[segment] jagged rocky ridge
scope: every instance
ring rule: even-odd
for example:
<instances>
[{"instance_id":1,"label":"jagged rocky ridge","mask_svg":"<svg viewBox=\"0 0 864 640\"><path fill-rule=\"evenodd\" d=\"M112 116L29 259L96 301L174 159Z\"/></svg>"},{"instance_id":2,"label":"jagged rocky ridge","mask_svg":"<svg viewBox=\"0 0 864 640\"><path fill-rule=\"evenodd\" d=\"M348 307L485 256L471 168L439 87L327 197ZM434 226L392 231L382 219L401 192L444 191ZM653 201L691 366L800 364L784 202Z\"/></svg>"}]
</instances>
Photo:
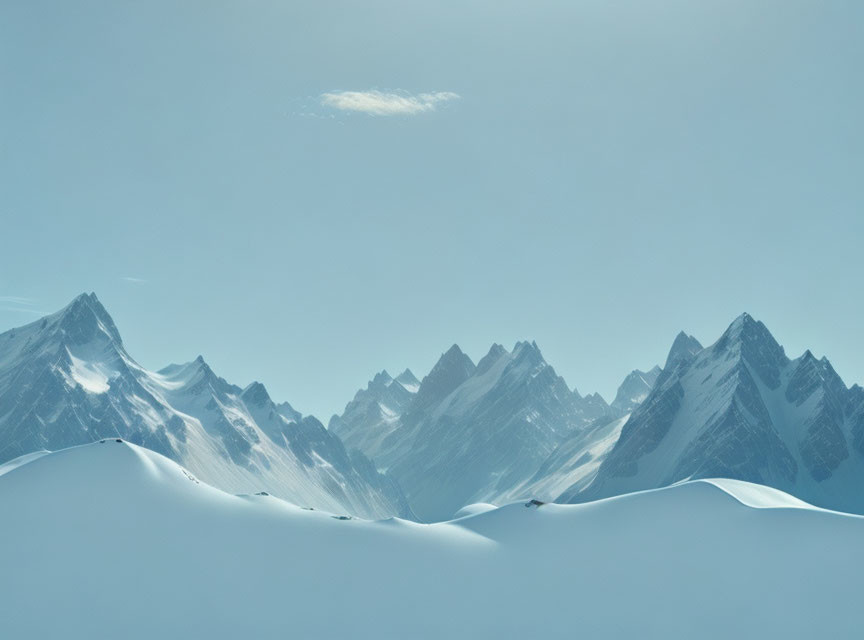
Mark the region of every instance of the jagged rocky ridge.
<instances>
[{"instance_id":1,"label":"jagged rocky ridge","mask_svg":"<svg viewBox=\"0 0 864 640\"><path fill-rule=\"evenodd\" d=\"M0 334L0 462L41 449L58 449L116 435L169 456L214 485L235 493L265 490L302 505L372 517L395 515L431 520L446 519L468 502L505 502L525 498L578 502L671 484L689 478L728 477L772 486L824 507L864 513L864 499L857 491L864 481L864 390L856 385L848 389L827 361L806 353L791 361L764 325L744 313L708 348L683 332L676 337L664 366L628 374L610 405L597 394L583 396L566 385L532 342L518 342L511 352L497 344L476 364L454 344L421 382L408 369L394 378L382 371L325 428L316 419L274 402L260 382L241 389L216 375L202 358L155 372L144 370L127 354L113 321L93 294L81 296L63 310L24 327Z\"/></svg>"},{"instance_id":2,"label":"jagged rocky ridge","mask_svg":"<svg viewBox=\"0 0 864 640\"><path fill-rule=\"evenodd\" d=\"M597 465L595 458L583 455L590 449L598 453L611 445L610 433L617 433L619 414L597 394L583 396L567 387L566 383L544 359L536 343L520 342L510 351L496 343L476 365L456 344L445 353L416 389L406 390L383 371L348 404L344 413L331 419L330 429L357 446L398 481L416 514L423 520L445 520L463 505L474 502L502 502L527 496L554 497L581 475L590 475ZM575 460L570 449L558 451L563 444L579 443ZM621 393L631 403L639 402L637 397L629 398L626 390ZM633 396L645 395L641 388Z\"/></svg>"},{"instance_id":3,"label":"jagged rocky ridge","mask_svg":"<svg viewBox=\"0 0 864 640\"><path fill-rule=\"evenodd\" d=\"M387 469L402 486L421 519L444 519L465 502L502 502L525 498L579 502L664 486L690 478L726 477L773 486L819 506L864 514L864 398L861 386L846 387L826 358L817 359L808 351L792 361L762 323L743 313L716 343L704 349L697 339L682 332L674 340L663 368L629 373L609 406L596 394L584 397L568 389L532 343L518 343L511 353L496 344L476 366L456 345L444 354L414 395L401 393L397 402L379 392L374 380L341 415L331 419L331 428L359 445L379 468Z\"/></svg>"},{"instance_id":4,"label":"jagged rocky ridge","mask_svg":"<svg viewBox=\"0 0 864 640\"><path fill-rule=\"evenodd\" d=\"M591 483L571 486L561 497L562 501L578 502L667 485L686 479L724 477L749 481L781 489L819 506L858 513L864 512L864 393L858 385L847 388L826 358L817 359L809 350L796 359L789 359L764 324L745 314L736 319L715 344L701 350L684 335L678 338L651 393L623 425L620 437L603 461Z\"/></svg>"},{"instance_id":5,"label":"jagged rocky ridge","mask_svg":"<svg viewBox=\"0 0 864 640\"><path fill-rule=\"evenodd\" d=\"M216 375L201 357L189 363L170 366L158 372L147 371L128 356L114 322L94 294L84 294L59 312L29 325L0 334L0 463L40 449L56 450L104 438L119 437L152 449L184 465L206 482L232 493L251 493L264 490L301 505L375 518L393 515L413 517L405 498L393 480L377 472L371 462L358 450L349 450L313 416L303 416L286 403L276 405L260 382L241 389Z\"/></svg>"}]
</instances>

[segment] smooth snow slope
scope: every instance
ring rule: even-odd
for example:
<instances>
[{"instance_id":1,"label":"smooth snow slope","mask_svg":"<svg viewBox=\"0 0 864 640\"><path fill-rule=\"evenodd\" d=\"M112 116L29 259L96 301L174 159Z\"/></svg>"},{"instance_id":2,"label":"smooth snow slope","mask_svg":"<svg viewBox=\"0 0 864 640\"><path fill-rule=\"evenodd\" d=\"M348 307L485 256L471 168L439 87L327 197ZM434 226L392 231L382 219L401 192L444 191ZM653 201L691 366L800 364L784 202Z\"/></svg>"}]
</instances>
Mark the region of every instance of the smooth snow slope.
<instances>
[{"instance_id":1,"label":"smooth snow slope","mask_svg":"<svg viewBox=\"0 0 864 640\"><path fill-rule=\"evenodd\" d=\"M580 505L509 505L446 523L425 526L394 519L379 522L339 520L327 513L305 511L269 496L231 496L201 483L172 461L141 447L111 440L26 459L0 476L0 616L3 637L18 638L765 638L858 637L859 577L864 567L864 518L814 509L778 491L734 481L701 481Z\"/></svg>"}]
</instances>

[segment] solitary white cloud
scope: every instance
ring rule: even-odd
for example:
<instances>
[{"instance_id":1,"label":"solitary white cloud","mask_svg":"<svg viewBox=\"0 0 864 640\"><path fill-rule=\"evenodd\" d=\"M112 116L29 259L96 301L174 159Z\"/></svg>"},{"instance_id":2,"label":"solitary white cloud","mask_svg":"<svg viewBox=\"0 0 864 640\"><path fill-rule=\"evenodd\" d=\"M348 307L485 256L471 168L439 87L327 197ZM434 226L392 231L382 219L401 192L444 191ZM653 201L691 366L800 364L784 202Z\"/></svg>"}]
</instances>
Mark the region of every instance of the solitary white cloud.
<instances>
[{"instance_id":1,"label":"solitary white cloud","mask_svg":"<svg viewBox=\"0 0 864 640\"><path fill-rule=\"evenodd\" d=\"M139 284L147 283L149 281L148 280L140 278L134 277L125 277L120 278L124 281L132 283Z\"/></svg>"},{"instance_id":2,"label":"solitary white cloud","mask_svg":"<svg viewBox=\"0 0 864 640\"><path fill-rule=\"evenodd\" d=\"M459 95L452 92L439 92L412 94L405 92L383 92L376 90L364 91L335 91L322 94L320 99L322 105L345 111L360 112L375 116L413 115L436 110L439 105L459 99Z\"/></svg>"}]
</instances>

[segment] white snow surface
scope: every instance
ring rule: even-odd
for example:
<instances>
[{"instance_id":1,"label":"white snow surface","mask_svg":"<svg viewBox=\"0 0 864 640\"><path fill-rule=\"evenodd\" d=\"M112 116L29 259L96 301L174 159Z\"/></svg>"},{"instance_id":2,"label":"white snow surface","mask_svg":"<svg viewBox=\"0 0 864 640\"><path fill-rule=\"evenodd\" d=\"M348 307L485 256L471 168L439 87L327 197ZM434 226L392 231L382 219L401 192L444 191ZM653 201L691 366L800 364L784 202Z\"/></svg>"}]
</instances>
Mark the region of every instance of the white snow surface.
<instances>
[{"instance_id":1,"label":"white snow surface","mask_svg":"<svg viewBox=\"0 0 864 640\"><path fill-rule=\"evenodd\" d=\"M112 440L12 461L0 477L0 568L0 618L4 637L13 638L517 638L781 638L858 637L859 577L864 566L864 518L813 508L781 492L735 481L699 481L578 505L514 503L446 523L423 525L400 520L341 520L321 511L306 511L270 496L233 496L206 485L172 461L147 449Z\"/></svg>"},{"instance_id":2,"label":"white snow surface","mask_svg":"<svg viewBox=\"0 0 864 640\"><path fill-rule=\"evenodd\" d=\"M102 368L76 356L67 348L70 363L69 374L71 381L83 388L86 392L98 394L107 392L110 387L109 382L109 375Z\"/></svg>"},{"instance_id":3,"label":"white snow surface","mask_svg":"<svg viewBox=\"0 0 864 640\"><path fill-rule=\"evenodd\" d=\"M465 506L458 510L453 515L453 519L460 519L460 518L472 516L487 512L498 508L497 506L489 503L474 503Z\"/></svg>"}]
</instances>

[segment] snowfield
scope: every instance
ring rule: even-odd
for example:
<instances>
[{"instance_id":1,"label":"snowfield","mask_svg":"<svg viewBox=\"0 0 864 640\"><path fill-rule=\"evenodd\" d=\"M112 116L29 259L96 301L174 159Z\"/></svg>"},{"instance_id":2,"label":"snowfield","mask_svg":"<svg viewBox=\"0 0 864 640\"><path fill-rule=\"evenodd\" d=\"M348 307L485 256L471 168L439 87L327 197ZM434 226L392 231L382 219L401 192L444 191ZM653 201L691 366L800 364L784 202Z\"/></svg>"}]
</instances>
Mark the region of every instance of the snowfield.
<instances>
[{"instance_id":1,"label":"snowfield","mask_svg":"<svg viewBox=\"0 0 864 640\"><path fill-rule=\"evenodd\" d=\"M864 518L813 508L781 492L738 481L700 481L579 505L515 503L501 508L470 507L458 521L427 526L396 519L373 522L302 509L267 495L233 496L206 485L166 457L112 438L103 442L19 459L0 467L0 568L0 618L3 638L771 638L859 637L859 588L864 561Z\"/></svg>"}]
</instances>

